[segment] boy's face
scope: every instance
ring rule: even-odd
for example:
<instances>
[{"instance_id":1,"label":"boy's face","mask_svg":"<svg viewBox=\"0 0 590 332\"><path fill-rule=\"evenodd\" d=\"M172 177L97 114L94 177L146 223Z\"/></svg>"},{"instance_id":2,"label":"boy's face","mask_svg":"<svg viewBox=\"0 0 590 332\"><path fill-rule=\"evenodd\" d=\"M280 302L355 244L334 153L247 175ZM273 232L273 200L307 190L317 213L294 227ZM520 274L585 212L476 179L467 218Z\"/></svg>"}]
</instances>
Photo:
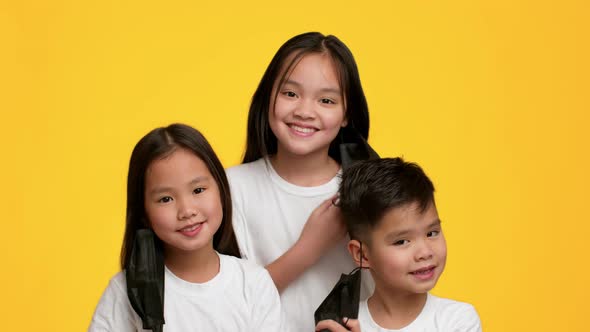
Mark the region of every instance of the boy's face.
<instances>
[{"instance_id":1,"label":"boy's face","mask_svg":"<svg viewBox=\"0 0 590 332\"><path fill-rule=\"evenodd\" d=\"M406 293L415 294L429 292L434 286L445 268L447 249L435 204L430 204L425 211L421 212L418 203L411 203L390 210L382 218L378 224L370 233L370 242L365 254L377 287L400 294Z\"/></svg>"}]
</instances>

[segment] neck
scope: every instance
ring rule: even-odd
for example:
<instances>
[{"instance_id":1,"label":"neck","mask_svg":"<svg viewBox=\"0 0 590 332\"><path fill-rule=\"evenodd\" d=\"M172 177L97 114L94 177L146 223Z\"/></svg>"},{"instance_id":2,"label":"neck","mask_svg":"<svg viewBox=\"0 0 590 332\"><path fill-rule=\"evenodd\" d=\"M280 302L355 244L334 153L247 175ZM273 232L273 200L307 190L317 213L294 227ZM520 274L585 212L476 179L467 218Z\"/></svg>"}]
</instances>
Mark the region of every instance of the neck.
<instances>
[{"instance_id":1,"label":"neck","mask_svg":"<svg viewBox=\"0 0 590 332\"><path fill-rule=\"evenodd\" d=\"M368 306L372 317L377 324L386 329L400 329L410 324L416 319L423 309L425 305L427 297L427 293L422 293L418 294L414 293L401 292L398 290L387 289L376 285L375 292L368 301Z\"/></svg>"},{"instance_id":2,"label":"neck","mask_svg":"<svg viewBox=\"0 0 590 332\"><path fill-rule=\"evenodd\" d=\"M298 186L309 187L321 185L327 183L336 175L340 168L340 165L328 155L327 151L318 151L317 153L300 156L289 153L279 147L276 155L270 157L271 163L277 174L287 181Z\"/></svg>"},{"instance_id":3,"label":"neck","mask_svg":"<svg viewBox=\"0 0 590 332\"><path fill-rule=\"evenodd\" d=\"M189 282L198 283L203 283L212 279L218 274L220 266L219 257L217 253L213 250L212 243L211 245L201 249L201 250L191 252L181 251L169 248L165 248L165 264L170 271L179 278Z\"/></svg>"}]
</instances>

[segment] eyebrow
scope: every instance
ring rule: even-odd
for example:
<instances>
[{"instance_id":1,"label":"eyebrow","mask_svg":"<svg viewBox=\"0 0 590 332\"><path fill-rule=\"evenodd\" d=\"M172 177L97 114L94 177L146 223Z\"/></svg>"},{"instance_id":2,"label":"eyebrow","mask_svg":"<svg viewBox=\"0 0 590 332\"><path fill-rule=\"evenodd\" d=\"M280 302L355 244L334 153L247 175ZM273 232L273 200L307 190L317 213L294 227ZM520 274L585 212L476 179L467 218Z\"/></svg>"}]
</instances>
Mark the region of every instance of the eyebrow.
<instances>
[{"instance_id":1,"label":"eyebrow","mask_svg":"<svg viewBox=\"0 0 590 332\"><path fill-rule=\"evenodd\" d=\"M339 88L333 88L329 87L327 88L323 88L319 90L322 92L334 93L340 95L340 93L341 93ZM299 87L303 86L302 85L302 84L296 81L289 79L290 80L286 80L283 85L289 84L292 85Z\"/></svg>"},{"instance_id":2,"label":"eyebrow","mask_svg":"<svg viewBox=\"0 0 590 332\"><path fill-rule=\"evenodd\" d=\"M171 191L173 189L170 187L156 187L149 192L149 195L153 195L158 194L165 192ZM210 178L206 176L197 176L187 184L192 185L194 185L203 182L207 182Z\"/></svg>"}]
</instances>

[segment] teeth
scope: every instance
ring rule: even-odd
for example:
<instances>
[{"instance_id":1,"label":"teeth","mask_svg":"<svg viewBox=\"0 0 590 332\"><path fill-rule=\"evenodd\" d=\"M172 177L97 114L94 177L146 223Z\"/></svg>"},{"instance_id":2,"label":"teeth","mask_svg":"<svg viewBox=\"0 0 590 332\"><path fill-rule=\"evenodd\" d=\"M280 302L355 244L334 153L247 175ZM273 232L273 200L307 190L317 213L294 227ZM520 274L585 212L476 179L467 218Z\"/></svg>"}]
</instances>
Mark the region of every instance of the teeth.
<instances>
[{"instance_id":1,"label":"teeth","mask_svg":"<svg viewBox=\"0 0 590 332\"><path fill-rule=\"evenodd\" d=\"M432 269L433 268L428 268L430 269L423 270L412 272L414 274L425 274L431 271Z\"/></svg>"},{"instance_id":2,"label":"teeth","mask_svg":"<svg viewBox=\"0 0 590 332\"><path fill-rule=\"evenodd\" d=\"M316 131L315 129L311 128L307 128L301 127L294 125L290 125L291 128L299 132L304 133L312 133Z\"/></svg>"},{"instance_id":3,"label":"teeth","mask_svg":"<svg viewBox=\"0 0 590 332\"><path fill-rule=\"evenodd\" d=\"M183 228L182 231L189 231L187 232L193 231L202 223L197 223L199 224L196 224L190 227Z\"/></svg>"}]
</instances>

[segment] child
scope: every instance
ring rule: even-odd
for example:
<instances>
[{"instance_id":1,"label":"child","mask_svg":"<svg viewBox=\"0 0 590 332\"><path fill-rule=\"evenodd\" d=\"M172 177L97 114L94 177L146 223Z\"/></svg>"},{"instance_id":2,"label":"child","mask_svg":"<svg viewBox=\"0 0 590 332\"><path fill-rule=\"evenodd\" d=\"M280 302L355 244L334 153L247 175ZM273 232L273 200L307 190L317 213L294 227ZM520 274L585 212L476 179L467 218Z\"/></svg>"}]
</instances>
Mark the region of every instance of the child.
<instances>
[{"instance_id":1,"label":"child","mask_svg":"<svg viewBox=\"0 0 590 332\"><path fill-rule=\"evenodd\" d=\"M242 165L228 169L234 207L233 223L242 256L266 266L281 295L281 301L289 323L295 331L314 331L314 312L338 280L341 273L349 273L355 266L346 253L345 227L338 209L331 203L338 189L340 166L338 148L344 128L356 131L366 140L369 128L368 106L360 83L358 70L351 52L338 38L314 32L295 36L282 45L271 61L253 97L249 113L246 151ZM363 293L369 294L372 286L370 276L364 278Z\"/></svg>"},{"instance_id":2,"label":"child","mask_svg":"<svg viewBox=\"0 0 590 332\"><path fill-rule=\"evenodd\" d=\"M339 203L352 240L348 244L349 251L357 265L368 268L375 281L375 291L369 299L360 303L358 321L350 320L346 325L353 331L372 332L401 331L405 332L420 331L482 331L477 311L469 304L437 297L428 293L433 288L444 269L446 260L446 245L435 203L433 184L417 164L406 162L399 157L359 162L343 172ZM334 332L346 330L333 321L323 321L318 323L317 329L329 329Z\"/></svg>"},{"instance_id":3,"label":"child","mask_svg":"<svg viewBox=\"0 0 590 332\"><path fill-rule=\"evenodd\" d=\"M282 331L283 320L278 293L267 271L261 267L240 259L231 222L231 200L229 187L222 165L206 140L197 130L183 124L174 124L167 127L153 130L140 140L134 148L130 162L127 189L127 221L121 255L121 269L126 270L130 265L133 244L138 230L148 228L155 233L158 248L163 248L165 268L164 277L164 331ZM95 311L89 331L142 331L142 320L134 310L127 295L125 272L121 271L112 278Z\"/></svg>"}]
</instances>

